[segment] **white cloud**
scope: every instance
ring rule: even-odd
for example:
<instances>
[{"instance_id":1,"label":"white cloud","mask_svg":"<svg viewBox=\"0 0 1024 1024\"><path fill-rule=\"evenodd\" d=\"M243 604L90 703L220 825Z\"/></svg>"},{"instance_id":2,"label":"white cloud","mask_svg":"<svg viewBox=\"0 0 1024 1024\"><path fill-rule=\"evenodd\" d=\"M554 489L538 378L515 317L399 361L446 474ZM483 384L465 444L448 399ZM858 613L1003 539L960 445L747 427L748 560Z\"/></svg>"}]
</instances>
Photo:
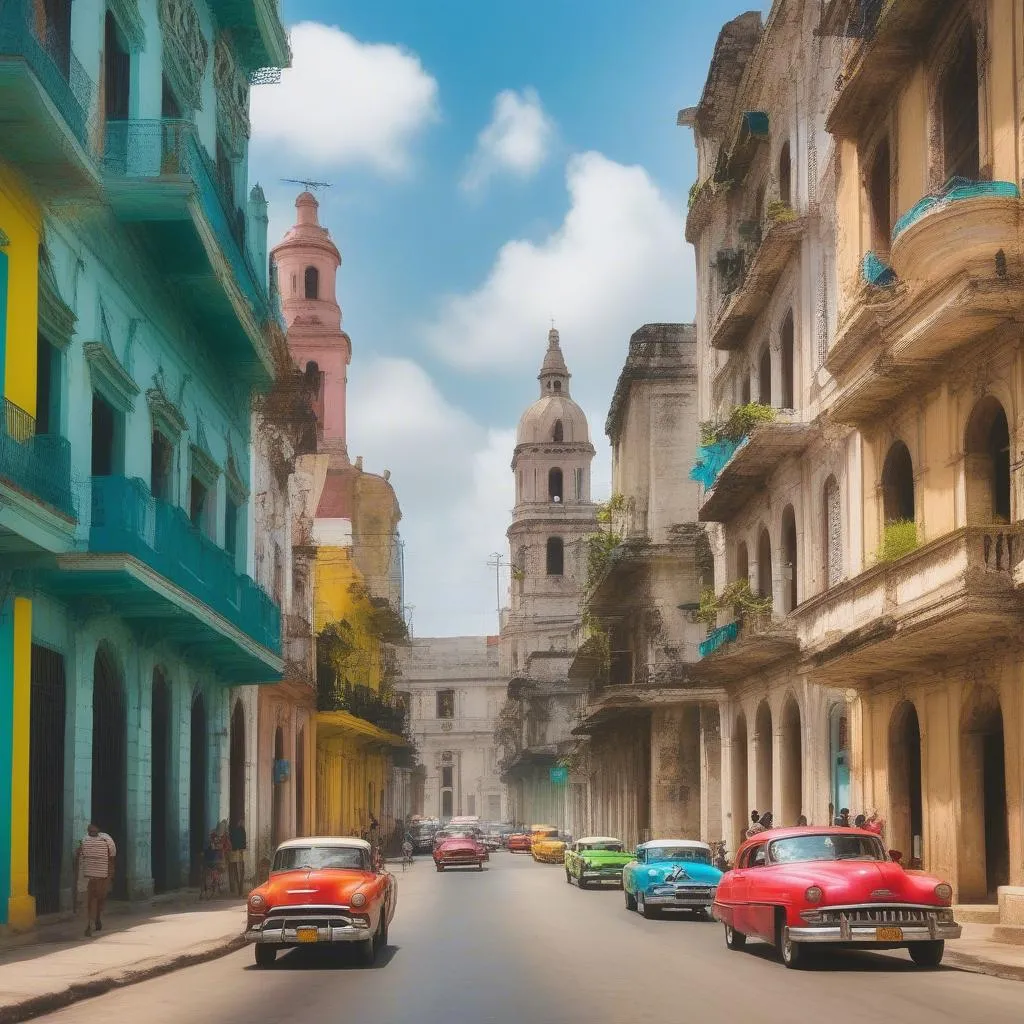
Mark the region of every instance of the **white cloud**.
<instances>
[{"instance_id":1,"label":"white cloud","mask_svg":"<svg viewBox=\"0 0 1024 1024\"><path fill-rule=\"evenodd\" d=\"M453 365L473 371L527 370L539 365L550 317L555 316L570 367L575 397L607 404L631 334L645 322L678 322L693 311L692 259L682 238L682 213L668 201L642 167L620 165L593 151L572 158L566 171L570 205L562 224L542 241L511 240L501 248L486 279L472 292L447 296L425 332L429 345Z\"/></svg>"},{"instance_id":2,"label":"white cloud","mask_svg":"<svg viewBox=\"0 0 1024 1024\"><path fill-rule=\"evenodd\" d=\"M364 455L367 470L390 469L403 514L400 530L406 545L406 602L414 607L414 629L417 636L497 633L497 617L494 570L486 564L492 552L506 552L505 533L514 500L512 473L509 467L515 434L511 429L488 429L445 399L427 373L415 361L381 357L353 367L349 401L349 449L353 456ZM501 585L503 601L508 580L503 574Z\"/></svg>"},{"instance_id":3,"label":"white cloud","mask_svg":"<svg viewBox=\"0 0 1024 1024\"><path fill-rule=\"evenodd\" d=\"M296 163L294 176L301 176L312 168L331 168L346 165L365 165L390 174L405 172L410 162L409 146L424 127L438 118L438 84L415 55L396 45L363 43L337 28L313 22L303 22L291 29L292 67L283 70L280 85L254 87L251 102L253 142L283 148Z\"/></svg>"},{"instance_id":4,"label":"white cloud","mask_svg":"<svg viewBox=\"0 0 1024 1024\"><path fill-rule=\"evenodd\" d=\"M461 183L464 190L474 192L483 187L492 176L505 173L524 179L535 173L546 159L554 133L554 124L544 111L536 91L528 88L520 94L512 90L504 90L495 97L491 121L478 136L475 150L470 160L468 169Z\"/></svg>"}]
</instances>

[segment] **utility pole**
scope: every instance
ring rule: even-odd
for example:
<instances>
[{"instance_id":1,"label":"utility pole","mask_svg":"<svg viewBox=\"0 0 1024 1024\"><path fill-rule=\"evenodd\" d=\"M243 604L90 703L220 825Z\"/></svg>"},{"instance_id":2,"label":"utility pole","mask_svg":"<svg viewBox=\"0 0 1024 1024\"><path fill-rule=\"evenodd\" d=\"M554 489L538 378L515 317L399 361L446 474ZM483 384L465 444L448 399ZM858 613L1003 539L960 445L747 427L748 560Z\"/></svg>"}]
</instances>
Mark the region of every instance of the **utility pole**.
<instances>
[{"instance_id":1,"label":"utility pole","mask_svg":"<svg viewBox=\"0 0 1024 1024\"><path fill-rule=\"evenodd\" d=\"M501 568L508 565L501 553L495 552L491 554L487 563L488 567L494 568L496 580L496 606L497 610L499 631L500 631L501 599L500 584Z\"/></svg>"}]
</instances>

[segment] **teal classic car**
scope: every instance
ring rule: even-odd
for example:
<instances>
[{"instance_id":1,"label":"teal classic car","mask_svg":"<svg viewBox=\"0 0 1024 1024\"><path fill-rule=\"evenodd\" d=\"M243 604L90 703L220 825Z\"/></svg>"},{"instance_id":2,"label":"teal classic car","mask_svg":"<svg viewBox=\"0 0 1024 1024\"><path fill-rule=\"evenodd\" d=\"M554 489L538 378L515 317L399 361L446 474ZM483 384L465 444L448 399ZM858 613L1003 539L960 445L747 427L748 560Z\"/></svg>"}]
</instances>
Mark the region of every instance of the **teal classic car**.
<instances>
[{"instance_id":1,"label":"teal classic car","mask_svg":"<svg viewBox=\"0 0 1024 1024\"><path fill-rule=\"evenodd\" d=\"M646 918L657 916L663 909L686 910L709 921L718 884L723 874L712 862L712 853L709 844L692 840L651 840L638 846L635 857L623 868L622 878L626 909L638 911Z\"/></svg>"},{"instance_id":2,"label":"teal classic car","mask_svg":"<svg viewBox=\"0 0 1024 1024\"><path fill-rule=\"evenodd\" d=\"M570 885L575 878L580 889L608 882L621 884L622 868L632 860L632 854L626 852L622 841L612 837L599 837L584 837L572 843L565 853L564 859L566 880Z\"/></svg>"}]
</instances>

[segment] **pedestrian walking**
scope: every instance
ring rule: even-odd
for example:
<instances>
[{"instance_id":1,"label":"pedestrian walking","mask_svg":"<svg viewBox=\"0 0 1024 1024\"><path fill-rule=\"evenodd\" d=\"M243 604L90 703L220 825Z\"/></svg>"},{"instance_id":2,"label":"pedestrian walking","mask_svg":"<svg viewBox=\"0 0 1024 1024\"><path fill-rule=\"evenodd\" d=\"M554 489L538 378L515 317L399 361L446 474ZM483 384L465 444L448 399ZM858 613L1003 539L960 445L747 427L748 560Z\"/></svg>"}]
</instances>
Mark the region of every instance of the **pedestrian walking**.
<instances>
[{"instance_id":1,"label":"pedestrian walking","mask_svg":"<svg viewBox=\"0 0 1024 1024\"><path fill-rule=\"evenodd\" d=\"M239 818L230 831L230 843L231 849L228 862L229 888L232 892L237 892L238 896L243 896L244 880L244 857L247 846L247 836L244 823L244 818Z\"/></svg>"},{"instance_id":2,"label":"pedestrian walking","mask_svg":"<svg viewBox=\"0 0 1024 1024\"><path fill-rule=\"evenodd\" d=\"M89 823L85 835L79 843L75 855L75 891L77 895L79 878L84 878L86 885L87 922L84 935L90 937L94 930L102 930L102 916L110 882L113 878L116 860L116 844L110 835L101 831L95 823Z\"/></svg>"},{"instance_id":3,"label":"pedestrian walking","mask_svg":"<svg viewBox=\"0 0 1024 1024\"><path fill-rule=\"evenodd\" d=\"M799 827L805 827L808 825L808 821L806 815L800 814L798 817L796 825Z\"/></svg>"},{"instance_id":4,"label":"pedestrian walking","mask_svg":"<svg viewBox=\"0 0 1024 1024\"><path fill-rule=\"evenodd\" d=\"M849 808L842 808L839 814L834 821L834 825L840 827L850 827L850 813Z\"/></svg>"}]
</instances>

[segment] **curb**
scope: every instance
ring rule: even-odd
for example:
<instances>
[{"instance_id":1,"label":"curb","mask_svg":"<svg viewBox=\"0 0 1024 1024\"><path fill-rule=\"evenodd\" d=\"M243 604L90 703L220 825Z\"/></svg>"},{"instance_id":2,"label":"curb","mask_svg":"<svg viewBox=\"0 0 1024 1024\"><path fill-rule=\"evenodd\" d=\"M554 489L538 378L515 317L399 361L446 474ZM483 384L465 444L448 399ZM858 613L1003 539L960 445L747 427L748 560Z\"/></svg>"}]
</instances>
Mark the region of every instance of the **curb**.
<instances>
[{"instance_id":1,"label":"curb","mask_svg":"<svg viewBox=\"0 0 1024 1024\"><path fill-rule=\"evenodd\" d=\"M153 957L110 973L79 983L74 983L63 989L0 1006L0 1024L15 1024L57 1011L80 1001L102 995L113 990L132 985L225 956L248 945L244 934L235 933L225 938L214 940L188 952L162 957Z\"/></svg>"},{"instance_id":2,"label":"curb","mask_svg":"<svg viewBox=\"0 0 1024 1024\"><path fill-rule=\"evenodd\" d=\"M1017 965L1005 964L982 957L964 953L946 952L943 964L966 971L1013 981L1024 981L1024 965Z\"/></svg>"}]
</instances>

